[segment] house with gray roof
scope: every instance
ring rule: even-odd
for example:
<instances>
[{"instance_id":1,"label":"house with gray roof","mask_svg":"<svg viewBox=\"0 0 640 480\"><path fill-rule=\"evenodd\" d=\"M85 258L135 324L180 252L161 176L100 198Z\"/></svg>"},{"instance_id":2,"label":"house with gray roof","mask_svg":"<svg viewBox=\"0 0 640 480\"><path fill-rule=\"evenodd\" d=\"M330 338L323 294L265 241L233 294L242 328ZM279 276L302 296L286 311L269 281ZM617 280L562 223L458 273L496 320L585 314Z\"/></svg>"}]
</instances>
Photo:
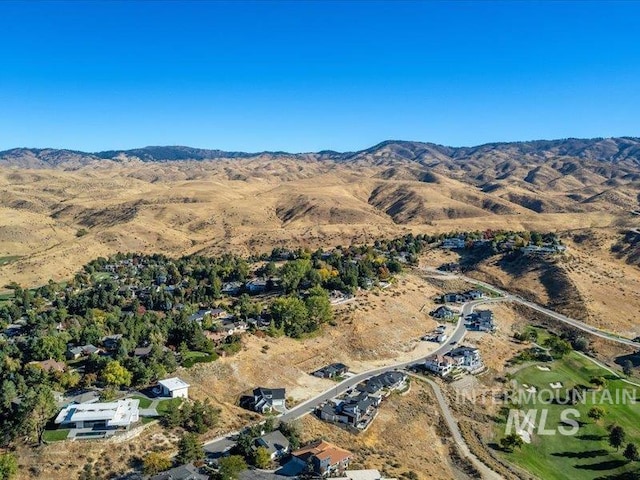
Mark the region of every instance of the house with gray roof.
<instances>
[{"instance_id":1,"label":"house with gray roof","mask_svg":"<svg viewBox=\"0 0 640 480\"><path fill-rule=\"evenodd\" d=\"M290 452L290 442L279 430L275 430L257 438L255 441L256 447L264 447L269 454L271 459L273 460L281 458Z\"/></svg>"}]
</instances>

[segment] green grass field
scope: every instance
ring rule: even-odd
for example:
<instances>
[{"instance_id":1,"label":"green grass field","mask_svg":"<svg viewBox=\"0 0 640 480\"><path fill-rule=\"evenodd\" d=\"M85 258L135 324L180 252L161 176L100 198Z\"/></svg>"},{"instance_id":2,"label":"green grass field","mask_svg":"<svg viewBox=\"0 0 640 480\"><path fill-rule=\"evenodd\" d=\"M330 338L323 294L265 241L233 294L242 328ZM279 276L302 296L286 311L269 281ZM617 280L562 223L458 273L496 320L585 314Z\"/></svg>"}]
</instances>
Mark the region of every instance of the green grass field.
<instances>
[{"instance_id":1,"label":"green grass field","mask_svg":"<svg viewBox=\"0 0 640 480\"><path fill-rule=\"evenodd\" d=\"M172 399L168 399L160 401L156 409L158 413L158 414L162 415L168 411L170 405L172 404L176 405L180 405L183 399L179 398L174 398Z\"/></svg>"},{"instance_id":2,"label":"green grass field","mask_svg":"<svg viewBox=\"0 0 640 480\"><path fill-rule=\"evenodd\" d=\"M54 430L44 430L42 437L43 441L49 442L66 440L69 433L69 429L58 429Z\"/></svg>"},{"instance_id":3,"label":"green grass field","mask_svg":"<svg viewBox=\"0 0 640 480\"><path fill-rule=\"evenodd\" d=\"M143 409L147 408L151 405L152 401L148 398L137 395L136 396L132 396L131 398L139 400L139 408L143 408Z\"/></svg>"},{"instance_id":4,"label":"green grass field","mask_svg":"<svg viewBox=\"0 0 640 480\"><path fill-rule=\"evenodd\" d=\"M530 444L526 444L512 453L501 452L505 458L545 480L559 479L584 480L623 478L640 478L640 462L629 462L622 456L623 446L618 452L608 444L608 426L614 424L622 426L626 433L625 445L631 441L640 447L640 404L630 401L622 392L627 392L633 398L640 398L640 389L624 382L577 353L572 352L562 359L538 365L550 367L551 371L543 371L536 365L527 366L516 373L513 378L520 385L535 386L539 394L544 389L545 395L527 399L525 404L517 407L522 410L537 409L538 415ZM568 390L582 385L589 388L585 401L565 405L549 402L551 388L549 383L562 382L559 398L565 398ZM560 414L567 409L577 409L579 417L573 417L581 424L576 435L560 435L556 429L563 425ZM596 422L586 415L593 405L600 405L606 412L604 418ZM543 410L547 410L546 428L557 432L550 435L539 435L540 415ZM594 377L604 377L607 381L606 389L598 391L593 390L589 380ZM503 438L506 425L505 421L497 425L497 439Z\"/></svg>"}]
</instances>

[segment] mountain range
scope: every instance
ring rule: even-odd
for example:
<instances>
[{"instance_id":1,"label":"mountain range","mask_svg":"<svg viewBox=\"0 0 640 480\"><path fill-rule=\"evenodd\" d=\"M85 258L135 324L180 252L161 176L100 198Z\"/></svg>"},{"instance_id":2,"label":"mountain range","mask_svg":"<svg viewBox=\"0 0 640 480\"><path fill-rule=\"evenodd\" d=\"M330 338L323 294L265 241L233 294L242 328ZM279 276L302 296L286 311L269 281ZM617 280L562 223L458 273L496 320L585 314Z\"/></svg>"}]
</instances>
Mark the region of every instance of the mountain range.
<instances>
[{"instance_id":1,"label":"mountain range","mask_svg":"<svg viewBox=\"0 0 640 480\"><path fill-rule=\"evenodd\" d=\"M235 250L244 253L286 245L323 246L365 241L402 232L428 232L494 228L557 230L600 227L609 229L635 225L640 197L640 138L629 137L599 139L576 139L488 144L475 147L449 147L423 142L387 141L359 152L326 151L294 154L283 152L242 153L169 146L90 153L68 150L19 148L0 152L0 282L7 280L62 278L73 273L86 260L117 251L157 251L173 254Z\"/></svg>"}]
</instances>

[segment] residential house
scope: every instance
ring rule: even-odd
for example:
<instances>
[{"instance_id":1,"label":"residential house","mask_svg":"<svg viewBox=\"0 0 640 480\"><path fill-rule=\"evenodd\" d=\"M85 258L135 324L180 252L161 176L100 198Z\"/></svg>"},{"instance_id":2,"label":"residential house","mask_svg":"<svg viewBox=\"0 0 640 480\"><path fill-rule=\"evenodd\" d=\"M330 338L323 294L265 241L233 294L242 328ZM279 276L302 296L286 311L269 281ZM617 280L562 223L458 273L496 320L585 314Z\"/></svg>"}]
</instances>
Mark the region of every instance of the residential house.
<instances>
[{"instance_id":1,"label":"residential house","mask_svg":"<svg viewBox=\"0 0 640 480\"><path fill-rule=\"evenodd\" d=\"M24 325L23 325L15 323L7 325L3 332L5 336L10 338L19 336L23 333Z\"/></svg>"},{"instance_id":2,"label":"residential house","mask_svg":"<svg viewBox=\"0 0 640 480\"><path fill-rule=\"evenodd\" d=\"M336 474L340 474L346 471L353 456L352 453L323 440L319 440L303 447L293 452L292 455L295 460L311 467L315 473L325 476L331 476Z\"/></svg>"},{"instance_id":3,"label":"residential house","mask_svg":"<svg viewBox=\"0 0 640 480\"><path fill-rule=\"evenodd\" d=\"M67 366L64 362L60 362L53 359L49 359L44 361L32 361L27 364L30 365L34 365L49 373L52 372L64 372Z\"/></svg>"},{"instance_id":4,"label":"residential house","mask_svg":"<svg viewBox=\"0 0 640 480\"><path fill-rule=\"evenodd\" d=\"M476 300L484 298L484 292L480 291L482 290L471 290L465 293L465 295L468 299L472 300Z\"/></svg>"},{"instance_id":5,"label":"residential house","mask_svg":"<svg viewBox=\"0 0 640 480\"><path fill-rule=\"evenodd\" d=\"M220 330L226 333L227 336L234 334L240 334L246 332L248 329L248 324L243 321L237 321L231 319L222 321Z\"/></svg>"},{"instance_id":6,"label":"residential house","mask_svg":"<svg viewBox=\"0 0 640 480\"><path fill-rule=\"evenodd\" d=\"M425 368L429 371L443 377L449 375L455 366L455 361L451 357L440 355L432 355L426 358L425 364Z\"/></svg>"},{"instance_id":7,"label":"residential house","mask_svg":"<svg viewBox=\"0 0 640 480\"><path fill-rule=\"evenodd\" d=\"M116 334L112 335L106 336L101 339L101 343L107 351L112 351L117 350L122 339L124 335L120 334Z\"/></svg>"},{"instance_id":8,"label":"residential house","mask_svg":"<svg viewBox=\"0 0 640 480\"><path fill-rule=\"evenodd\" d=\"M253 395L254 399L253 400L254 410L264 414L265 413L275 411L282 413L284 413L286 409L286 404L285 389L281 388L275 389L269 389L260 387L253 390Z\"/></svg>"},{"instance_id":9,"label":"residential house","mask_svg":"<svg viewBox=\"0 0 640 480\"><path fill-rule=\"evenodd\" d=\"M339 406L342 402L335 403L330 401L320 406L316 411L318 416L323 420L330 422L341 423L348 423L348 420L346 416L340 414L338 410Z\"/></svg>"},{"instance_id":10,"label":"residential house","mask_svg":"<svg viewBox=\"0 0 640 480\"><path fill-rule=\"evenodd\" d=\"M290 450L290 442L278 429L269 433L265 434L255 440L256 447L264 447L269 454L271 459L273 460L284 457Z\"/></svg>"},{"instance_id":11,"label":"residential house","mask_svg":"<svg viewBox=\"0 0 640 480\"><path fill-rule=\"evenodd\" d=\"M53 422L61 428L78 429L86 429L91 432L114 433L119 430L125 430L129 429L131 425L139 420L139 400L135 399L126 399L105 403L88 403L68 405L61 410Z\"/></svg>"},{"instance_id":12,"label":"residential house","mask_svg":"<svg viewBox=\"0 0 640 480\"><path fill-rule=\"evenodd\" d=\"M216 344L221 342L226 339L229 335L228 335L227 331L214 331L206 330L203 332L206 338L207 338Z\"/></svg>"},{"instance_id":13,"label":"residential house","mask_svg":"<svg viewBox=\"0 0 640 480\"><path fill-rule=\"evenodd\" d=\"M139 347L135 348L133 353L134 357L137 357L142 359L147 357L151 354L152 348L151 346L147 346L145 347Z\"/></svg>"},{"instance_id":14,"label":"residential house","mask_svg":"<svg viewBox=\"0 0 640 480\"><path fill-rule=\"evenodd\" d=\"M453 319L457 317L457 313L449 307L445 306L441 306L436 309L430 313L432 317L443 320L449 320Z\"/></svg>"},{"instance_id":15,"label":"residential house","mask_svg":"<svg viewBox=\"0 0 640 480\"><path fill-rule=\"evenodd\" d=\"M209 311L209 313L213 319L219 319L228 317L229 315L227 311L221 308L214 308Z\"/></svg>"},{"instance_id":16,"label":"residential house","mask_svg":"<svg viewBox=\"0 0 640 480\"><path fill-rule=\"evenodd\" d=\"M370 378L356 387L359 391L368 393L369 394L375 394L382 391L390 392L390 391L404 388L406 384L406 379L407 377L405 373L398 371L390 371Z\"/></svg>"},{"instance_id":17,"label":"residential house","mask_svg":"<svg viewBox=\"0 0 640 480\"><path fill-rule=\"evenodd\" d=\"M235 295L239 294L242 288L242 283L240 282L228 282L224 284L223 283L222 290L221 288L222 293L229 295Z\"/></svg>"},{"instance_id":18,"label":"residential house","mask_svg":"<svg viewBox=\"0 0 640 480\"><path fill-rule=\"evenodd\" d=\"M211 476L207 473L201 473L201 468L197 467L192 463L181 465L156 475L152 476L149 480L208 480Z\"/></svg>"},{"instance_id":19,"label":"residential house","mask_svg":"<svg viewBox=\"0 0 640 480\"><path fill-rule=\"evenodd\" d=\"M346 423L362 430L366 428L375 417L376 409L379 405L381 400L380 396L370 396L365 393L361 393L354 397L347 397L339 406L339 413L346 418Z\"/></svg>"},{"instance_id":20,"label":"residential house","mask_svg":"<svg viewBox=\"0 0 640 480\"><path fill-rule=\"evenodd\" d=\"M84 356L88 356L95 353L96 354L102 353L102 349L98 348L91 344L88 344L83 346L69 347L67 351L66 355L68 359L77 359Z\"/></svg>"},{"instance_id":21,"label":"residential house","mask_svg":"<svg viewBox=\"0 0 640 480\"><path fill-rule=\"evenodd\" d=\"M204 319L206 315L211 315L213 310L209 309L201 309L196 312L188 317L188 320L194 322L201 324Z\"/></svg>"},{"instance_id":22,"label":"residential house","mask_svg":"<svg viewBox=\"0 0 640 480\"><path fill-rule=\"evenodd\" d=\"M461 267L459 263L446 263L437 268L441 271L454 272L459 272L461 271Z\"/></svg>"},{"instance_id":23,"label":"residential house","mask_svg":"<svg viewBox=\"0 0 640 480\"><path fill-rule=\"evenodd\" d=\"M489 310L477 310L468 317L467 328L470 330L485 332L494 332L496 329L494 322L493 312Z\"/></svg>"},{"instance_id":24,"label":"residential house","mask_svg":"<svg viewBox=\"0 0 640 480\"><path fill-rule=\"evenodd\" d=\"M188 398L188 389L190 385L185 382L177 377L167 378L169 379L160 380L158 383L161 388L162 394L164 396L174 398Z\"/></svg>"},{"instance_id":25,"label":"residential house","mask_svg":"<svg viewBox=\"0 0 640 480\"><path fill-rule=\"evenodd\" d=\"M465 248L466 243L464 238L456 237L452 238L447 238L442 241L441 247L445 249L461 249Z\"/></svg>"},{"instance_id":26,"label":"residential house","mask_svg":"<svg viewBox=\"0 0 640 480\"><path fill-rule=\"evenodd\" d=\"M466 299L461 295L457 293L447 293L442 296L442 299L443 303L463 303Z\"/></svg>"},{"instance_id":27,"label":"residential house","mask_svg":"<svg viewBox=\"0 0 640 480\"><path fill-rule=\"evenodd\" d=\"M342 363L333 363L322 368L314 372L313 375L322 378L334 378L342 376L348 372L348 367Z\"/></svg>"},{"instance_id":28,"label":"residential house","mask_svg":"<svg viewBox=\"0 0 640 480\"><path fill-rule=\"evenodd\" d=\"M245 284L245 288L249 291L249 293L255 294L260 293L265 291L267 287L267 281L263 279L257 279L257 278L249 281Z\"/></svg>"},{"instance_id":29,"label":"residential house","mask_svg":"<svg viewBox=\"0 0 640 480\"><path fill-rule=\"evenodd\" d=\"M470 371L474 371L480 369L483 365L479 349L474 347L460 346L447 353L446 356L454 360L456 366L463 368Z\"/></svg>"}]
</instances>

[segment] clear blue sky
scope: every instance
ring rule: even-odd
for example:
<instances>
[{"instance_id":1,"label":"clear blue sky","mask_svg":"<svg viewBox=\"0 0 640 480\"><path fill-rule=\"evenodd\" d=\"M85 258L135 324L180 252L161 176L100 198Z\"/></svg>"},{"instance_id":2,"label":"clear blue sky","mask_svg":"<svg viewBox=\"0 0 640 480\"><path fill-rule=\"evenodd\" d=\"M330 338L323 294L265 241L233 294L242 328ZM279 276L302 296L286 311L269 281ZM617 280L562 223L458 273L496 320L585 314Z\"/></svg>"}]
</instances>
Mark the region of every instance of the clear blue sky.
<instances>
[{"instance_id":1,"label":"clear blue sky","mask_svg":"<svg viewBox=\"0 0 640 480\"><path fill-rule=\"evenodd\" d=\"M304 151L362 149L386 139L421 140L456 146L490 142L547 138L640 135L640 3L631 2L420 2L210 2L12 2L0 1L0 149L15 147L60 147L92 151L158 145L178 145L248 151L271 150Z\"/></svg>"}]
</instances>

